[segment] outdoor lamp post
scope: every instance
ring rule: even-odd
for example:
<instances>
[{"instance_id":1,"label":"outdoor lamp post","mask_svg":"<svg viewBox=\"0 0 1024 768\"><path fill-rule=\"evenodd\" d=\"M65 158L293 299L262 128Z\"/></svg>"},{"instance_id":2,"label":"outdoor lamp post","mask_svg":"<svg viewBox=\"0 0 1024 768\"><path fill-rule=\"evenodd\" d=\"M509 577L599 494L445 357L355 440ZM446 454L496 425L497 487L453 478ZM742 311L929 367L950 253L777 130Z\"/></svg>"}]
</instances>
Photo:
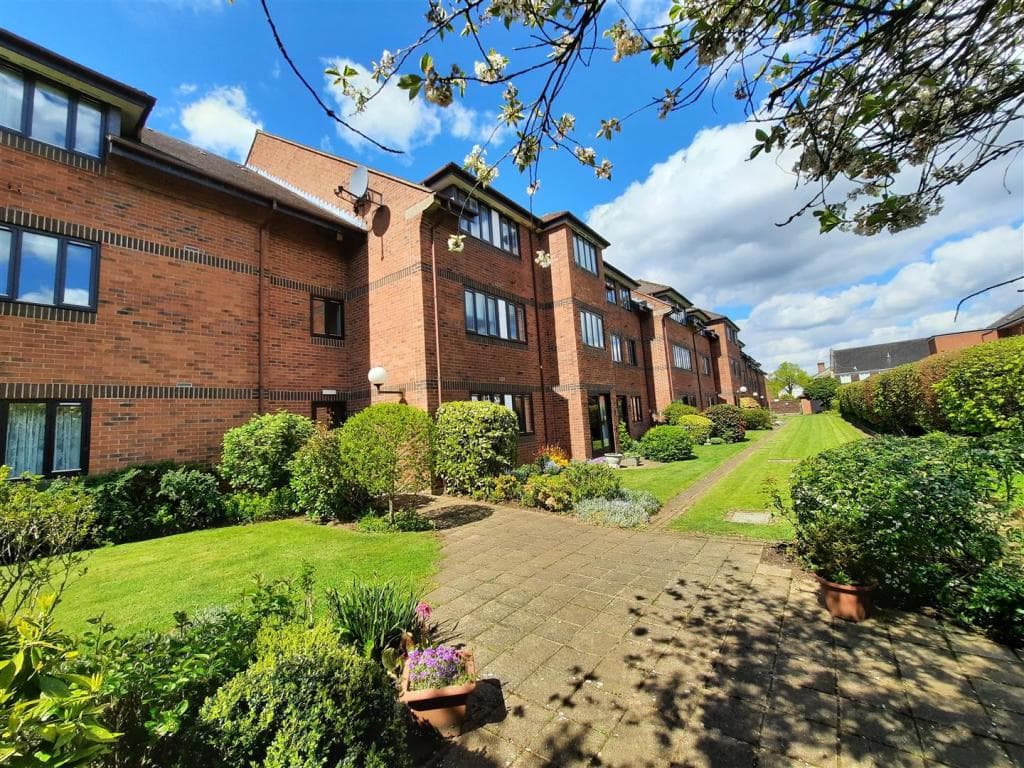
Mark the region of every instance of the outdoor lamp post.
<instances>
[{"instance_id":1,"label":"outdoor lamp post","mask_svg":"<svg viewBox=\"0 0 1024 768\"><path fill-rule=\"evenodd\" d=\"M368 371L367 378L370 383L374 385L379 394L395 394L404 395L404 389L391 390L381 389L386 382L388 374L385 368L381 366L375 366Z\"/></svg>"}]
</instances>

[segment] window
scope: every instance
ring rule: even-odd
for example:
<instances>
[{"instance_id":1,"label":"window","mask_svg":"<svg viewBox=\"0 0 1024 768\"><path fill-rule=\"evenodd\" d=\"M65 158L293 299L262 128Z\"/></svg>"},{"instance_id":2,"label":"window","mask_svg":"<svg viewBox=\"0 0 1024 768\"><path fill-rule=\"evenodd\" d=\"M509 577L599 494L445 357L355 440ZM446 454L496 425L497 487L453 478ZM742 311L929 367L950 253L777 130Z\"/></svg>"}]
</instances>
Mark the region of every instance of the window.
<instances>
[{"instance_id":1,"label":"window","mask_svg":"<svg viewBox=\"0 0 1024 768\"><path fill-rule=\"evenodd\" d=\"M730 360L730 364L733 375L739 377L741 369L739 363L734 360Z\"/></svg>"},{"instance_id":2,"label":"window","mask_svg":"<svg viewBox=\"0 0 1024 768\"><path fill-rule=\"evenodd\" d=\"M611 349L613 362L619 363L623 362L622 345L622 340L620 336L616 334L611 334L610 338L611 340Z\"/></svg>"},{"instance_id":3,"label":"window","mask_svg":"<svg viewBox=\"0 0 1024 768\"><path fill-rule=\"evenodd\" d=\"M621 306L627 309L631 308L631 292L628 288L620 287L619 290L619 294L620 302Z\"/></svg>"},{"instance_id":4,"label":"window","mask_svg":"<svg viewBox=\"0 0 1024 768\"><path fill-rule=\"evenodd\" d=\"M98 246L67 239L14 228L0 227L0 298L29 303L80 309L94 309L96 305L96 275Z\"/></svg>"},{"instance_id":5,"label":"window","mask_svg":"<svg viewBox=\"0 0 1024 768\"><path fill-rule=\"evenodd\" d=\"M732 326L726 325L726 335L728 340L732 342L736 342L737 338L737 332Z\"/></svg>"},{"instance_id":6,"label":"window","mask_svg":"<svg viewBox=\"0 0 1024 768\"><path fill-rule=\"evenodd\" d=\"M580 315L583 343L588 346L603 349L605 345L604 341L603 318L599 315L585 310L581 310Z\"/></svg>"},{"instance_id":7,"label":"window","mask_svg":"<svg viewBox=\"0 0 1024 768\"><path fill-rule=\"evenodd\" d=\"M711 375L711 358L702 354L701 358L702 372L706 375Z\"/></svg>"},{"instance_id":8,"label":"window","mask_svg":"<svg viewBox=\"0 0 1024 768\"><path fill-rule=\"evenodd\" d=\"M594 245L584 238L574 233L573 242L574 259L577 264L588 271L598 274L596 249Z\"/></svg>"},{"instance_id":9,"label":"window","mask_svg":"<svg viewBox=\"0 0 1024 768\"><path fill-rule=\"evenodd\" d=\"M324 425L329 429L335 429L341 426L347 418L347 404L344 402L334 401L312 402L312 415L313 421Z\"/></svg>"},{"instance_id":10,"label":"window","mask_svg":"<svg viewBox=\"0 0 1024 768\"><path fill-rule=\"evenodd\" d=\"M102 140L105 133L106 112L103 107L63 88L27 77L9 68L0 68L0 125L34 139L72 151L96 157L102 155Z\"/></svg>"},{"instance_id":11,"label":"window","mask_svg":"<svg viewBox=\"0 0 1024 768\"><path fill-rule=\"evenodd\" d=\"M333 338L344 338L343 305L342 301L313 296L311 300L311 335Z\"/></svg>"},{"instance_id":12,"label":"window","mask_svg":"<svg viewBox=\"0 0 1024 768\"><path fill-rule=\"evenodd\" d=\"M521 342L525 342L525 311L523 306L467 288L464 292L465 315L467 332L479 335Z\"/></svg>"},{"instance_id":13,"label":"window","mask_svg":"<svg viewBox=\"0 0 1024 768\"><path fill-rule=\"evenodd\" d=\"M87 470L88 401L0 401L0 464L7 464L11 469L10 478L16 478L26 472L33 475L47 475L81 473Z\"/></svg>"},{"instance_id":14,"label":"window","mask_svg":"<svg viewBox=\"0 0 1024 768\"><path fill-rule=\"evenodd\" d=\"M464 208L463 214L460 219L460 230L476 238L487 242L517 257L520 255L518 226L514 221L483 203L468 197L466 192L456 187L450 187L444 194Z\"/></svg>"},{"instance_id":15,"label":"window","mask_svg":"<svg viewBox=\"0 0 1024 768\"><path fill-rule=\"evenodd\" d=\"M680 369L692 370L692 357L689 349L683 346L672 344L673 367Z\"/></svg>"},{"instance_id":16,"label":"window","mask_svg":"<svg viewBox=\"0 0 1024 768\"><path fill-rule=\"evenodd\" d=\"M631 401L632 413L634 422L642 422L643 420L642 402L640 396L632 396Z\"/></svg>"},{"instance_id":17,"label":"window","mask_svg":"<svg viewBox=\"0 0 1024 768\"><path fill-rule=\"evenodd\" d=\"M711 407L715 405L717 401L715 396L708 395L710 396L706 396L706 407Z\"/></svg>"},{"instance_id":18,"label":"window","mask_svg":"<svg viewBox=\"0 0 1024 768\"><path fill-rule=\"evenodd\" d=\"M528 395L521 395L497 393L474 393L469 396L472 401L486 401L504 405L509 408L516 414L519 425L519 433L524 434L532 434L534 430L532 406L532 397Z\"/></svg>"},{"instance_id":19,"label":"window","mask_svg":"<svg viewBox=\"0 0 1024 768\"><path fill-rule=\"evenodd\" d=\"M605 284L606 300L612 304L616 304L617 302L618 291L615 283L611 281L606 281Z\"/></svg>"},{"instance_id":20,"label":"window","mask_svg":"<svg viewBox=\"0 0 1024 768\"><path fill-rule=\"evenodd\" d=\"M685 325L687 321L687 316L685 310L676 310L669 314L669 318L674 321L682 325Z\"/></svg>"},{"instance_id":21,"label":"window","mask_svg":"<svg viewBox=\"0 0 1024 768\"><path fill-rule=\"evenodd\" d=\"M626 343L627 361L629 365L634 366L638 365L637 358L636 340L628 339Z\"/></svg>"},{"instance_id":22,"label":"window","mask_svg":"<svg viewBox=\"0 0 1024 768\"><path fill-rule=\"evenodd\" d=\"M629 423L629 418L627 400L627 396L617 396L617 401L618 421L625 423ZM623 438L620 434L620 440Z\"/></svg>"}]
</instances>

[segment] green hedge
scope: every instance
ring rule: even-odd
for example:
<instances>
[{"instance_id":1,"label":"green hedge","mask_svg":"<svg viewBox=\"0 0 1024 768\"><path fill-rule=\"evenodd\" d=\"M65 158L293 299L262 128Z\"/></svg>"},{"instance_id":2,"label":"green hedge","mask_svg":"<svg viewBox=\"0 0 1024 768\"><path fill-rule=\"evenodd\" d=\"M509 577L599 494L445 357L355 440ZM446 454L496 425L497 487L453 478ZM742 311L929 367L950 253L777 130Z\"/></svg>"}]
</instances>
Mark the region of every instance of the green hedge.
<instances>
[{"instance_id":1,"label":"green hedge","mask_svg":"<svg viewBox=\"0 0 1024 768\"><path fill-rule=\"evenodd\" d=\"M663 462L670 462L688 459L693 456L693 442L687 429L682 426L659 425L649 429L640 441L642 454L647 459Z\"/></svg>"},{"instance_id":2,"label":"green hedge","mask_svg":"<svg viewBox=\"0 0 1024 768\"><path fill-rule=\"evenodd\" d=\"M516 464L518 445L518 421L515 413L507 407L491 402L455 401L442 404L436 412L435 443L435 469L449 493L466 494L479 489L482 482L512 469Z\"/></svg>"},{"instance_id":3,"label":"green hedge","mask_svg":"<svg viewBox=\"0 0 1024 768\"><path fill-rule=\"evenodd\" d=\"M701 411L697 408L677 400L665 407L662 413L662 417L665 423L669 425L678 425L681 417L685 416L698 414Z\"/></svg>"},{"instance_id":4,"label":"green hedge","mask_svg":"<svg viewBox=\"0 0 1024 768\"><path fill-rule=\"evenodd\" d=\"M933 356L913 364L898 367L864 380L840 386L838 399L841 413L848 419L887 433L917 435L936 430L947 430L963 434L984 435L1021 426L1024 421L1024 338L1017 337L983 344L965 349Z\"/></svg>"},{"instance_id":5,"label":"green hedge","mask_svg":"<svg viewBox=\"0 0 1024 768\"><path fill-rule=\"evenodd\" d=\"M722 403L710 407L701 414L713 422L713 429L712 436L721 438L729 443L742 441L745 437L746 422L745 421L744 410L734 405Z\"/></svg>"},{"instance_id":6,"label":"green hedge","mask_svg":"<svg viewBox=\"0 0 1024 768\"><path fill-rule=\"evenodd\" d=\"M678 421L678 425L686 430L689 434L694 444L702 445L710 439L713 433L714 423L706 417L694 414L681 416Z\"/></svg>"},{"instance_id":7,"label":"green hedge","mask_svg":"<svg viewBox=\"0 0 1024 768\"><path fill-rule=\"evenodd\" d=\"M268 494L275 490L288 487L291 479L289 463L295 454L314 433L314 424L310 419L287 411L280 411L276 413L254 416L244 424L229 430L224 434L220 474L235 491L263 494Z\"/></svg>"}]
</instances>

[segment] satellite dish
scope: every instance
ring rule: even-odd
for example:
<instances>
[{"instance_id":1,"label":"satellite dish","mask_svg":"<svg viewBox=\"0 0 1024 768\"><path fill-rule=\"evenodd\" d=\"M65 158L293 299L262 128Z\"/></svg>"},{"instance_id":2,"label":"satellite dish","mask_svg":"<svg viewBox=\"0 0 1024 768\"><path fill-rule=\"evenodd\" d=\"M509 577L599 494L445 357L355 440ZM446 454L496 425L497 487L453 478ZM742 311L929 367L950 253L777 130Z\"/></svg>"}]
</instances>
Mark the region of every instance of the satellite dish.
<instances>
[{"instance_id":1,"label":"satellite dish","mask_svg":"<svg viewBox=\"0 0 1024 768\"><path fill-rule=\"evenodd\" d=\"M352 172L349 183L349 192L356 198L361 200L365 197L368 187L368 169L361 165Z\"/></svg>"}]
</instances>

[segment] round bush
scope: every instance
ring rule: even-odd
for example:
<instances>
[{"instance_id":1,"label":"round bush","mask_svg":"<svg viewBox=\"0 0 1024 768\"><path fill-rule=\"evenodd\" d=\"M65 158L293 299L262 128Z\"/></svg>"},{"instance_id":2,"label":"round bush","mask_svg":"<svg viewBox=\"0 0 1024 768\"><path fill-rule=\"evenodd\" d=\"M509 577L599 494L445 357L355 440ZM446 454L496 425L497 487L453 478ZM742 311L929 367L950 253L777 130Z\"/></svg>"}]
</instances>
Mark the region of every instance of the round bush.
<instances>
[{"instance_id":1,"label":"round bush","mask_svg":"<svg viewBox=\"0 0 1024 768\"><path fill-rule=\"evenodd\" d=\"M258 641L258 657L250 667L227 682L203 707L200 718L209 726L212 739L227 765L281 768L288 766L344 766L354 768L403 768L411 763L405 740L405 728L392 685L380 664L345 645L335 628L319 624L310 629L300 624L262 633Z\"/></svg>"},{"instance_id":2,"label":"round bush","mask_svg":"<svg viewBox=\"0 0 1024 768\"><path fill-rule=\"evenodd\" d=\"M449 493L466 494L476 490L482 480L508 471L515 466L518 449L518 421L515 413L505 406L490 402L457 401L442 404L436 412L435 451L435 469Z\"/></svg>"},{"instance_id":3,"label":"round bush","mask_svg":"<svg viewBox=\"0 0 1024 768\"><path fill-rule=\"evenodd\" d=\"M688 414L680 417L677 425L687 430L694 444L701 445L707 442L713 434L713 422L709 419L703 416L695 414Z\"/></svg>"},{"instance_id":4,"label":"round bush","mask_svg":"<svg viewBox=\"0 0 1024 768\"><path fill-rule=\"evenodd\" d=\"M194 469L178 468L167 472L161 477L157 494L157 512L154 520L158 527L161 535L204 529L223 524L226 520L224 501L220 493L218 479L211 474Z\"/></svg>"},{"instance_id":5,"label":"round bush","mask_svg":"<svg viewBox=\"0 0 1024 768\"><path fill-rule=\"evenodd\" d=\"M724 403L712 406L705 410L702 415L711 420L713 424L712 436L721 438L727 442L739 442L745 438L745 423L743 410L736 406Z\"/></svg>"},{"instance_id":6,"label":"round bush","mask_svg":"<svg viewBox=\"0 0 1024 768\"><path fill-rule=\"evenodd\" d=\"M343 467L343 473L347 480L366 493L372 504L379 508L388 507L397 495L416 493L430 486L432 458L432 422L427 413L409 405L393 403L371 405L348 419L340 429L338 438Z\"/></svg>"},{"instance_id":7,"label":"round bush","mask_svg":"<svg viewBox=\"0 0 1024 768\"><path fill-rule=\"evenodd\" d=\"M678 461L693 457L693 442L686 428L681 426L661 425L649 429L640 441L642 454L647 459L665 462Z\"/></svg>"},{"instance_id":8,"label":"round bush","mask_svg":"<svg viewBox=\"0 0 1024 768\"><path fill-rule=\"evenodd\" d=\"M1016 337L983 344L965 349L945 378L935 385L939 405L952 430L966 434L985 435L1000 430L1024 426L1024 337Z\"/></svg>"},{"instance_id":9,"label":"round bush","mask_svg":"<svg viewBox=\"0 0 1024 768\"><path fill-rule=\"evenodd\" d=\"M601 498L610 499L618 496L621 488L621 482L614 469L605 463L572 462L562 471L561 476L570 483L573 502L591 498Z\"/></svg>"},{"instance_id":10,"label":"round bush","mask_svg":"<svg viewBox=\"0 0 1024 768\"><path fill-rule=\"evenodd\" d=\"M819 401L823 409L827 410L832 407L832 403L836 398L840 384L835 378L829 377L812 378L803 388L803 394L809 399ZM753 428L748 424L748 428Z\"/></svg>"},{"instance_id":11,"label":"round bush","mask_svg":"<svg viewBox=\"0 0 1024 768\"><path fill-rule=\"evenodd\" d=\"M663 409L662 416L664 422L669 425L677 425L681 417L689 415L694 415L699 413L699 409L678 400L672 402Z\"/></svg>"},{"instance_id":12,"label":"round bush","mask_svg":"<svg viewBox=\"0 0 1024 768\"><path fill-rule=\"evenodd\" d=\"M346 475L344 462L342 458L340 431L328 431L323 425L318 425L315 432L301 449L297 452L290 465L291 478L290 485L298 509L317 522L330 520L351 521L361 517L369 505L369 495L355 482Z\"/></svg>"},{"instance_id":13,"label":"round bush","mask_svg":"<svg viewBox=\"0 0 1024 768\"><path fill-rule=\"evenodd\" d=\"M567 479L560 474L554 475L547 475L541 474L532 476L524 483L521 500L524 505L531 507L538 507L559 513L564 513L570 510L573 502L571 485Z\"/></svg>"},{"instance_id":14,"label":"round bush","mask_svg":"<svg viewBox=\"0 0 1024 768\"><path fill-rule=\"evenodd\" d=\"M219 470L221 475L235 491L266 494L289 485L290 479L289 462L314 432L314 423L308 418L284 410L276 413L255 416L246 423L229 430L224 434L222 456Z\"/></svg>"},{"instance_id":15,"label":"round bush","mask_svg":"<svg viewBox=\"0 0 1024 768\"><path fill-rule=\"evenodd\" d=\"M766 430L771 430L773 425L771 412L764 408L750 408L743 411L744 422L747 429Z\"/></svg>"},{"instance_id":16,"label":"round bush","mask_svg":"<svg viewBox=\"0 0 1024 768\"><path fill-rule=\"evenodd\" d=\"M974 571L999 549L996 529L983 502L992 494L994 477L960 439L930 438L879 438L854 442L804 460L793 473L791 490L797 549L807 566L829 581L852 584L878 584L883 596L897 605L914 606L930 601L958 573Z\"/></svg>"}]
</instances>

